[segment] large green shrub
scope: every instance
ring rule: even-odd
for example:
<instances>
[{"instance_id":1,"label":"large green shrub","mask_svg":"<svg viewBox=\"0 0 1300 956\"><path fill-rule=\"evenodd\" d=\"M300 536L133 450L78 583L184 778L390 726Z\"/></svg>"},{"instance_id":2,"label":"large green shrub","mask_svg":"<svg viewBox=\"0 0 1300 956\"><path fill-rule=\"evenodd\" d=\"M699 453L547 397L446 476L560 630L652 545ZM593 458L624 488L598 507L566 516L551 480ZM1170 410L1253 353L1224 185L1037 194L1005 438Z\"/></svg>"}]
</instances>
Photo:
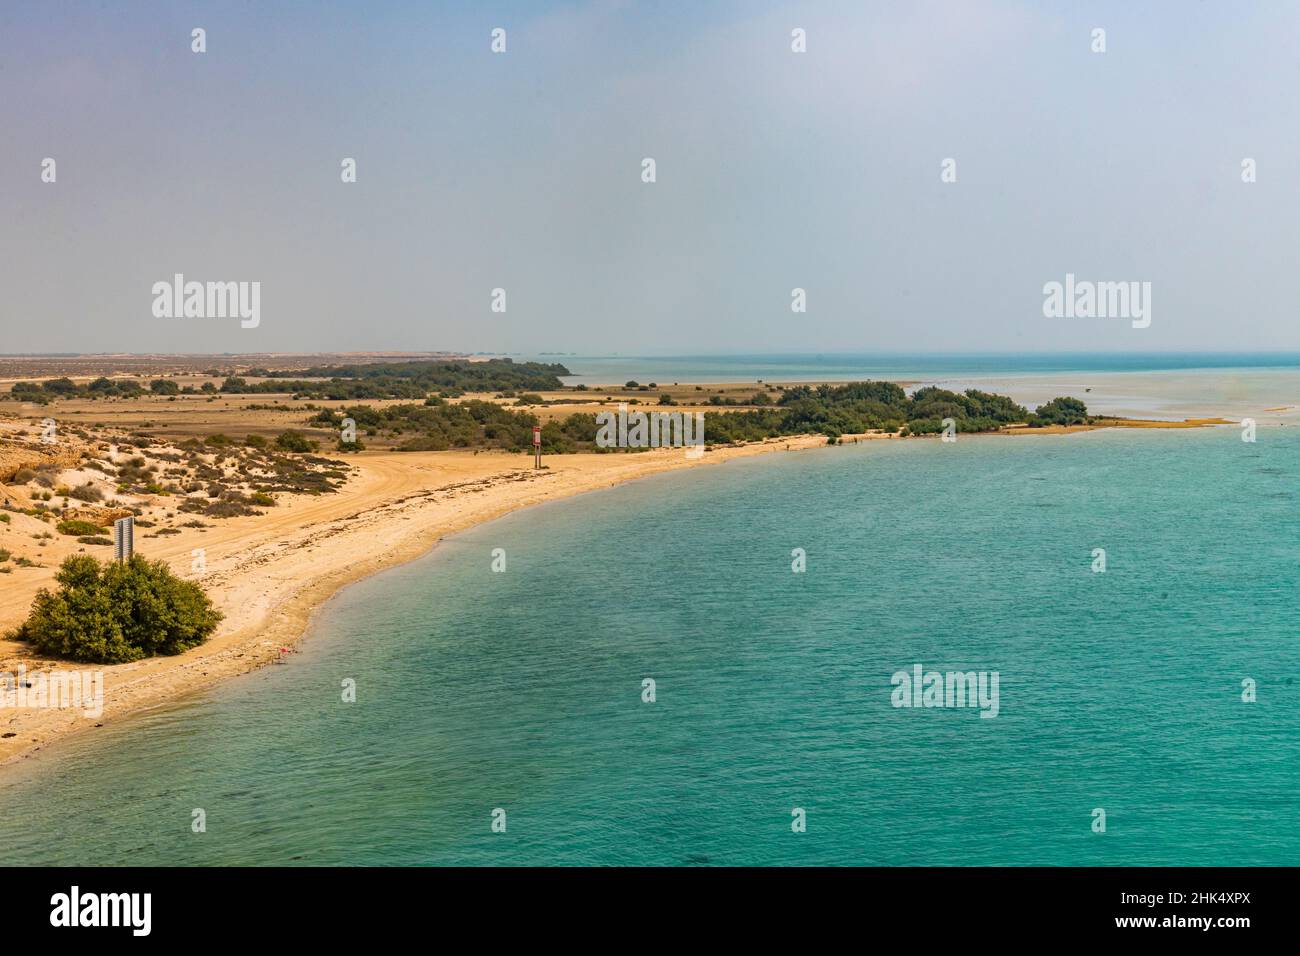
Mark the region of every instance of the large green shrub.
<instances>
[{"instance_id":1,"label":"large green shrub","mask_svg":"<svg viewBox=\"0 0 1300 956\"><path fill-rule=\"evenodd\" d=\"M67 557L56 575L58 591L39 590L28 619L8 637L30 643L40 652L83 662L121 663L161 654L178 654L205 641L223 617L198 585L176 577L164 563L135 556L125 563L102 563L86 554Z\"/></svg>"}]
</instances>

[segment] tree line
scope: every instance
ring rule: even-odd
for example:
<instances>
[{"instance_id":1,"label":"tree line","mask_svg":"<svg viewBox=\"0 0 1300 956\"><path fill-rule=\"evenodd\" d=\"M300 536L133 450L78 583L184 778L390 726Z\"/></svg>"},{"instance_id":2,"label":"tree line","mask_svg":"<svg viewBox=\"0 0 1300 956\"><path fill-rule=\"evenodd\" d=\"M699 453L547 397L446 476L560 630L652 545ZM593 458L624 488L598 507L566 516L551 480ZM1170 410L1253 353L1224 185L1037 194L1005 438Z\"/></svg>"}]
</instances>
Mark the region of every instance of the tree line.
<instances>
[{"instance_id":1,"label":"tree line","mask_svg":"<svg viewBox=\"0 0 1300 956\"><path fill-rule=\"evenodd\" d=\"M1056 398L1031 412L1008 397L972 389L959 393L928 386L909 396L901 386L890 382L861 382L838 386L797 386L784 390L775 403L746 410L707 413L704 438L708 444L722 444L804 434L823 434L832 438L875 431L897 432L905 436L941 433L945 419L953 419L956 431L967 433L995 431L1014 423L1035 427L1086 423L1090 420L1084 403L1074 398ZM433 451L455 448L490 448L518 451L531 450L532 428L540 423L543 454L624 450L599 448L595 443L598 427L595 413L577 413L542 424L534 413L485 401L448 402L435 396L420 404L403 404L380 409L366 404L318 412L307 423L340 429L344 418L354 419L359 434L394 439L396 450Z\"/></svg>"}]
</instances>

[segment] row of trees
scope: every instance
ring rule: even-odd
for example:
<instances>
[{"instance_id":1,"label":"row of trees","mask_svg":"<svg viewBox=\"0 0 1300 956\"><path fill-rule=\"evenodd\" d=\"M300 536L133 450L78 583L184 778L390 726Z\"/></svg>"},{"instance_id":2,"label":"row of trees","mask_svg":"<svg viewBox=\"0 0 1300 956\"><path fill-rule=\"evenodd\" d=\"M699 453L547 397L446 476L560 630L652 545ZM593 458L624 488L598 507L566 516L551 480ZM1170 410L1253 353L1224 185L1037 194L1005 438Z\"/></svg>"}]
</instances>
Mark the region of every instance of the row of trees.
<instances>
[{"instance_id":1,"label":"row of trees","mask_svg":"<svg viewBox=\"0 0 1300 956\"><path fill-rule=\"evenodd\" d=\"M795 386L782 393L777 404L740 411L708 414L705 439L710 443L728 443L815 432L833 437L881 429L919 435L941 432L944 419L952 418L959 432L981 432L995 430L1016 422L1033 426L1087 422L1087 408L1076 398L1057 398L1031 413L1010 398L973 389L960 394L935 387L922 388L910 397L897 383L863 382L839 386ZM352 406L341 412L323 410L308 422L338 429L346 416L354 419L360 432L400 439L399 450L437 450L477 447L525 451L531 447L532 428L540 422L534 414L479 400L453 404L431 397L422 405L404 404L379 410L369 405ZM542 451L549 454L594 450L598 427L595 414L579 413L542 425Z\"/></svg>"},{"instance_id":2,"label":"row of trees","mask_svg":"<svg viewBox=\"0 0 1300 956\"><path fill-rule=\"evenodd\" d=\"M94 399L112 397L132 398L145 394L145 389L135 380L100 377L85 385L78 385L68 378L64 377L37 382L25 381L16 382L8 394L0 396L13 400L44 405L61 398L85 398Z\"/></svg>"},{"instance_id":3,"label":"row of trees","mask_svg":"<svg viewBox=\"0 0 1300 956\"><path fill-rule=\"evenodd\" d=\"M101 398L135 398L146 394L146 388L139 382L133 379L112 379L102 376L84 385L80 385L65 377L46 380L42 382L22 381L15 383L10 392L0 394L0 398L46 405L58 399L79 398L95 400ZM181 386L171 379L156 379L148 383L147 391L157 395L172 396L182 394L215 394L218 388L210 382L204 382L201 387Z\"/></svg>"},{"instance_id":4,"label":"row of trees","mask_svg":"<svg viewBox=\"0 0 1300 956\"><path fill-rule=\"evenodd\" d=\"M201 394L293 394L299 397L333 400L400 399L422 399L434 392L451 398L467 392L536 392L563 388L560 376L571 374L566 367L559 363L514 362L507 358L477 362L455 361L425 361L322 366L292 371L251 370L247 376L228 376L219 388L211 383L183 387L171 379L156 379L148 384L148 391L158 395ZM9 393L0 393L0 397L45 405L60 398L140 397L147 390L138 380L99 378L83 386L64 376L39 382L18 381ZM247 378L260 378L264 381L250 382Z\"/></svg>"},{"instance_id":5,"label":"row of trees","mask_svg":"<svg viewBox=\"0 0 1300 956\"><path fill-rule=\"evenodd\" d=\"M796 386L783 392L775 406L756 407L751 410L709 414L706 421L706 441L721 444L808 433L825 434L832 437L875 430L899 431L915 435L941 432L944 419L952 418L959 432L987 432L1018 422L1035 426L1087 422L1087 408L1076 398L1057 398L1031 413L1008 397L972 389L961 394L934 387L921 388L910 397L898 384L887 382L862 382L838 386ZM525 451L531 448L532 428L540 422L534 414L478 400L452 404L432 397L423 404L404 404L382 409L367 405L354 405L342 411L322 410L307 422L338 429L346 416L356 421L359 432L399 439L398 450L439 450L475 447ZM598 427L595 414L579 413L542 425L542 450L550 454L594 450Z\"/></svg>"},{"instance_id":6,"label":"row of trees","mask_svg":"<svg viewBox=\"0 0 1300 956\"><path fill-rule=\"evenodd\" d=\"M972 389L959 393L932 386L919 389L910 397L897 383L868 381L837 386L798 386L784 390L774 408L709 417L706 432L709 442L725 442L804 433L820 433L833 437L876 430L899 431L905 434L930 434L942 431L944 419L952 419L959 432L988 432L1016 423L1026 423L1032 426L1087 421L1086 407L1076 399L1059 398L1032 413L1008 397Z\"/></svg>"},{"instance_id":7,"label":"row of trees","mask_svg":"<svg viewBox=\"0 0 1300 956\"><path fill-rule=\"evenodd\" d=\"M221 387L221 392L241 394L291 393L301 397L343 401L386 398L421 399L432 393L453 397L468 392L523 392L561 389L563 384L558 376L571 374L566 367L557 363L516 363L509 359L495 359L483 362L430 361L323 366L285 372L254 368L247 377L261 377L264 381L250 382L243 376L228 377ZM326 381L306 381L302 376Z\"/></svg>"}]
</instances>

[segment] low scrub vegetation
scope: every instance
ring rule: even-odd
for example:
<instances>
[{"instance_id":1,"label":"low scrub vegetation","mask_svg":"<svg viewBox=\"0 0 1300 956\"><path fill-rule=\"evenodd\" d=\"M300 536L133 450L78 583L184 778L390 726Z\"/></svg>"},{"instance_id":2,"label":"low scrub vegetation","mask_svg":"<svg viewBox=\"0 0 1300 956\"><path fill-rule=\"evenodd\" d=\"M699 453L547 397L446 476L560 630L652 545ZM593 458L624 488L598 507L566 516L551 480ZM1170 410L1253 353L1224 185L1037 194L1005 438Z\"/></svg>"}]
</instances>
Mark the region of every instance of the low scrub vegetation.
<instances>
[{"instance_id":1,"label":"low scrub vegetation","mask_svg":"<svg viewBox=\"0 0 1300 956\"><path fill-rule=\"evenodd\" d=\"M73 536L95 536L103 530L101 526L91 521L76 519L70 519L57 522L56 529L61 534Z\"/></svg>"}]
</instances>

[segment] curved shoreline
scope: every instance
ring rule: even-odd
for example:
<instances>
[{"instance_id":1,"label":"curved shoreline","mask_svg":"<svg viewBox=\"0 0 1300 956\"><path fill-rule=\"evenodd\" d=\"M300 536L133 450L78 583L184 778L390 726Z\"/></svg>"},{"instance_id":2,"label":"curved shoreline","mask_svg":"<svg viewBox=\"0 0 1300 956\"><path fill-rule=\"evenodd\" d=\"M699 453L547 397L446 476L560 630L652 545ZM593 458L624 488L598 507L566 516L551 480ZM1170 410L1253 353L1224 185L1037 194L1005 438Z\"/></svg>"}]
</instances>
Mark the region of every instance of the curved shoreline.
<instances>
[{"instance_id":1,"label":"curved shoreline","mask_svg":"<svg viewBox=\"0 0 1300 956\"><path fill-rule=\"evenodd\" d=\"M315 615L328 600L349 585L428 554L445 537L520 510L655 475L779 451L826 447L825 436L802 436L714 450L697 459L686 459L680 448L636 454L554 456L542 472L519 467L519 456L454 452L381 454L357 459L360 482L322 501L291 507L261 534L258 518L232 519L215 534L178 536L150 554L168 561L179 574L188 570L191 547L199 543L209 550L212 570L203 583L227 618L210 641L184 654L98 668L104 675L104 713L91 717L72 709L0 709L0 725L17 736L0 740L0 772L58 751L53 744L82 737L87 732L270 665L306 637ZM78 670L75 665L9 653L0 669L12 671L20 658L29 670Z\"/></svg>"},{"instance_id":2,"label":"curved shoreline","mask_svg":"<svg viewBox=\"0 0 1300 956\"><path fill-rule=\"evenodd\" d=\"M210 570L202 582L227 619L207 643L184 654L103 667L104 713L91 717L72 709L0 709L0 726L15 736L0 740L0 778L13 766L50 753L52 745L266 666L305 638L319 609L348 585L427 555L445 537L520 510L660 474L781 451L828 447L825 435L807 435L715 449L696 459L687 459L680 449L662 449L630 455L594 454L552 456L541 472L520 466L520 455L463 452L381 453L357 458L358 475L340 492L315 500L291 502L271 515L231 519L218 528L149 540L148 555L166 560L179 575L189 571L191 548L199 544L208 550ZM28 670L76 670L74 665L6 650L0 641L0 671L13 671L17 662L26 661ZM1225 420L1202 419L1181 422L1127 421L1129 427L1197 428ZM1120 425L1108 424L1020 430L1020 434L1066 434ZM898 440L889 435L844 436L849 441ZM52 567L26 584L52 582Z\"/></svg>"}]
</instances>

